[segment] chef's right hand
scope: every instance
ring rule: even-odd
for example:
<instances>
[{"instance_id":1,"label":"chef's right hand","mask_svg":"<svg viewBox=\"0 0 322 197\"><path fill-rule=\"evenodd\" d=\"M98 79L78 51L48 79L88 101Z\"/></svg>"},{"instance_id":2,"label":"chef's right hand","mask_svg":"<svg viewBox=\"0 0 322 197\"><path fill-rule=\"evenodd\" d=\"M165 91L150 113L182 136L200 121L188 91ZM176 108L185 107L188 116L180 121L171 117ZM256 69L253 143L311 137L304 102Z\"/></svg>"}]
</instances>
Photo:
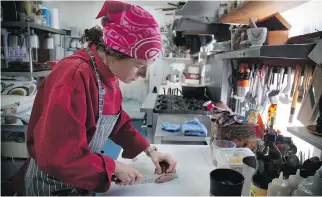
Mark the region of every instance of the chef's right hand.
<instances>
[{"instance_id":1,"label":"chef's right hand","mask_svg":"<svg viewBox=\"0 0 322 197\"><path fill-rule=\"evenodd\" d=\"M143 176L140 172L133 168L121 162L117 161L115 161L115 170L114 174L117 178L121 180L121 181L122 182L117 184L124 185L133 185L138 183L143 177Z\"/></svg>"}]
</instances>

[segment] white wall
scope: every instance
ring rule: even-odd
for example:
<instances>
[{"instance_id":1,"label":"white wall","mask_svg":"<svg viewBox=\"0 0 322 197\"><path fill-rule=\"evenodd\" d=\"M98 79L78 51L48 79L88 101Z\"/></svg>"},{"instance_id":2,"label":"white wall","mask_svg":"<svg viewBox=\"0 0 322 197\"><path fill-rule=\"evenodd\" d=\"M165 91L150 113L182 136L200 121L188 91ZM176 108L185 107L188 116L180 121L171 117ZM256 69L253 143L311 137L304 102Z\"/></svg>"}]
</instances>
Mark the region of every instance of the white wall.
<instances>
[{"instance_id":1,"label":"white wall","mask_svg":"<svg viewBox=\"0 0 322 197\"><path fill-rule=\"evenodd\" d=\"M96 25L100 25L100 19L95 19L102 6L105 1L44 1L44 5L49 8L57 8L59 13L60 29L69 29L73 26L80 28L82 33L86 28L90 28ZM123 95L124 99L133 99L141 103L143 102L148 90L152 91L153 87L160 85L162 80L163 68L168 68L168 63L164 62L161 58L150 67L149 72L149 82L142 79L129 85L123 84L120 85ZM165 15L164 12L155 10L155 8L168 6L166 1L127 1L130 3L141 6L152 14L155 18L161 27L167 22L172 21L173 17Z\"/></svg>"},{"instance_id":2,"label":"white wall","mask_svg":"<svg viewBox=\"0 0 322 197\"><path fill-rule=\"evenodd\" d=\"M291 25L292 27L289 32L290 37L309 33L316 32L316 29L320 31L322 31L322 1L320 0L312 0L308 2L297 7L282 13L281 14Z\"/></svg>"}]
</instances>

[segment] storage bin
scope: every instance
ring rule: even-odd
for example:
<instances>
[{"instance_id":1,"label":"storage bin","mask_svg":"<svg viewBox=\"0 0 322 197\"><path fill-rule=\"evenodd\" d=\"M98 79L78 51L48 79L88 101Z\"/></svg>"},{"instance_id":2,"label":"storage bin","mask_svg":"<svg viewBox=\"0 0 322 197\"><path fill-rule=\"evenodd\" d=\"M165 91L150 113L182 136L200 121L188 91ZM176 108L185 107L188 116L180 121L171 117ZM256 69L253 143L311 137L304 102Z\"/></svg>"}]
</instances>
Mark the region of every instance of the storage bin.
<instances>
[{"instance_id":1,"label":"storage bin","mask_svg":"<svg viewBox=\"0 0 322 197\"><path fill-rule=\"evenodd\" d=\"M217 168L227 168L238 171L238 172L242 173L243 167L243 158L249 156L255 156L255 154L248 148L233 148L235 149L227 148L221 148L223 149L219 149L215 150L215 155L217 163Z\"/></svg>"}]
</instances>

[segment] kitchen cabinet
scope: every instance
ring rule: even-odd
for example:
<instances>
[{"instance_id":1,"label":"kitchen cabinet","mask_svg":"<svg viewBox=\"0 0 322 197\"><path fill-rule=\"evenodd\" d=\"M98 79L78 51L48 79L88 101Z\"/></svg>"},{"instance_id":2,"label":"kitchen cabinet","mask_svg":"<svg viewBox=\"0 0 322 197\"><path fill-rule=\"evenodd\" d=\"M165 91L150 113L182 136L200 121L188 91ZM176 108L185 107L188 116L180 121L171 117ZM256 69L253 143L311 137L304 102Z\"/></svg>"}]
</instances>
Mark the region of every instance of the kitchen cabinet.
<instances>
[{"instance_id":1,"label":"kitchen cabinet","mask_svg":"<svg viewBox=\"0 0 322 197\"><path fill-rule=\"evenodd\" d=\"M219 19L219 23L223 23L244 24L249 24L249 18L251 18L256 21L256 20L261 19L278 12L281 13L290 9L294 8L307 2L309 1L244 1L243 3L236 8L232 10L227 14L223 16Z\"/></svg>"}]
</instances>

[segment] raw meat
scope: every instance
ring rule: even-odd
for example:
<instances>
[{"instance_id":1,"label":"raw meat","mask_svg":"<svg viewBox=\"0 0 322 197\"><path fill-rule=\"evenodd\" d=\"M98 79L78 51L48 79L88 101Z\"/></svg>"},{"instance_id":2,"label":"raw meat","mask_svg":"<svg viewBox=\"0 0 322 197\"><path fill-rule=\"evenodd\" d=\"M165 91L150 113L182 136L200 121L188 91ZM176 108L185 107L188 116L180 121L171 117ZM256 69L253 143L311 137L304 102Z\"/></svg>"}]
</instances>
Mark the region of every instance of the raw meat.
<instances>
[{"instance_id":1,"label":"raw meat","mask_svg":"<svg viewBox=\"0 0 322 197\"><path fill-rule=\"evenodd\" d=\"M176 172L170 173L166 173L166 171L169 167L169 164L165 162L161 162L159 163L162 170L162 174L157 178L156 177L155 183L163 183L171 181L177 178ZM155 174L157 174L157 172L155 169Z\"/></svg>"}]
</instances>

